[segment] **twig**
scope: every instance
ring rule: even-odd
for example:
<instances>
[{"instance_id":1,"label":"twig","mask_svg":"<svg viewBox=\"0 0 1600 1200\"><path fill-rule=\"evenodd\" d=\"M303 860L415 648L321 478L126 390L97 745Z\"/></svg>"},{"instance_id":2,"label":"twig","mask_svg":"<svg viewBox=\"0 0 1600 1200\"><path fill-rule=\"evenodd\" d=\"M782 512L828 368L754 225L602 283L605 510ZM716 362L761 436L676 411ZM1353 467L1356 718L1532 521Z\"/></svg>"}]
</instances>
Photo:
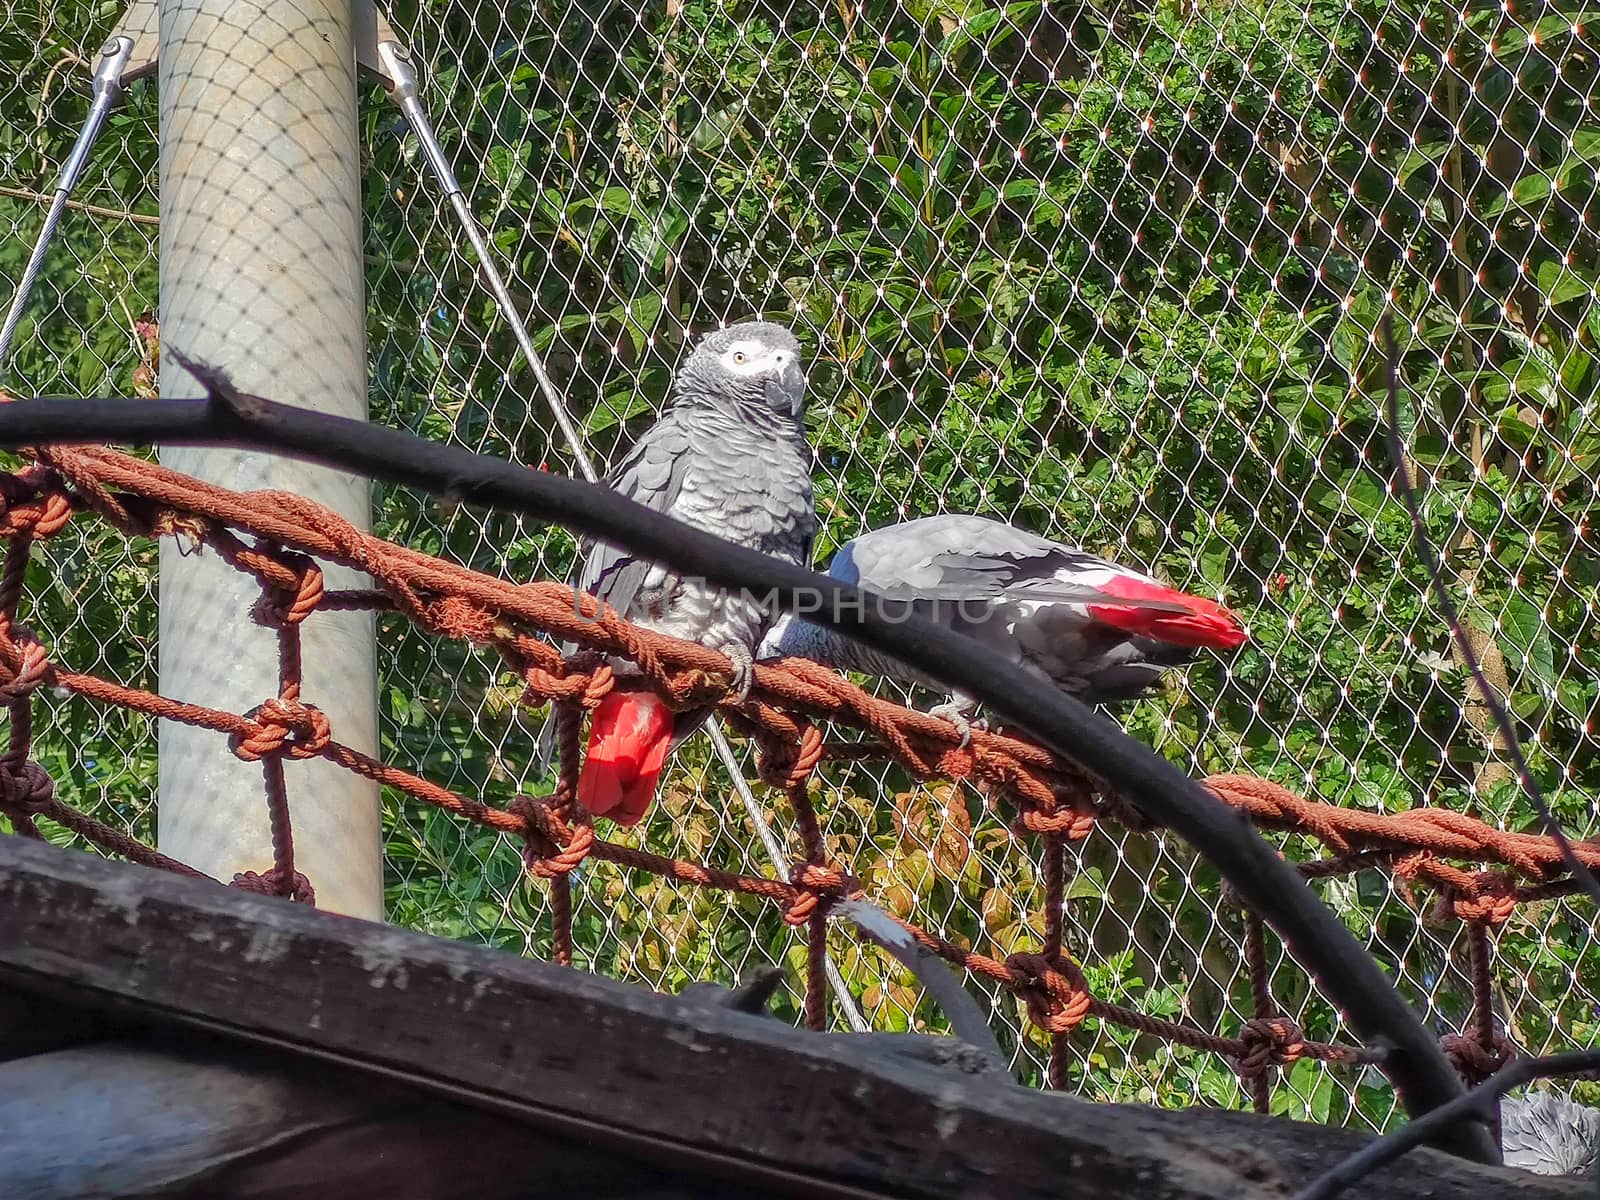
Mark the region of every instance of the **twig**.
<instances>
[{"instance_id":1,"label":"twig","mask_svg":"<svg viewBox=\"0 0 1600 1200\"><path fill-rule=\"evenodd\" d=\"M128 210L110 208L68 198L65 203L65 207L101 217L126 220L132 223L151 226L159 226L160 216L136 213ZM0 186L0 195L42 204L51 204L55 199L54 195L8 186Z\"/></svg>"},{"instance_id":2,"label":"twig","mask_svg":"<svg viewBox=\"0 0 1600 1200\"><path fill-rule=\"evenodd\" d=\"M805 605L809 620L832 627L894 658L914 663L943 684L971 695L1050 749L1116 785L1135 805L1191 842L1277 931L1365 1041L1385 1046L1385 1066L1407 1111L1418 1116L1462 1094L1462 1085L1433 1039L1378 965L1343 924L1245 820L1155 752L1059 690L961 635L914 616L907 605L849 586L806 568L738 546L657 513L607 488L527 468L392 429L242 395L219 372L188 364L209 390L205 400L31 399L0 405L0 446L107 441L223 446L276 452L480 505L495 506L566 526L725 588L746 589L786 611ZM1494 1162L1497 1153L1482 1124L1442 1130L1442 1147L1479 1161Z\"/></svg>"},{"instance_id":3,"label":"twig","mask_svg":"<svg viewBox=\"0 0 1600 1200\"><path fill-rule=\"evenodd\" d=\"M1395 472L1395 485L1411 519L1417 554L1426 567L1437 604L1444 615L1458 653L1475 681L1515 768L1519 782L1531 800L1546 831L1556 843L1567 869L1590 897L1600 904L1600 882L1578 858L1528 766L1509 714L1485 676L1473 646L1463 630L1458 611L1448 592L1438 559L1429 540L1417 495L1407 467L1399 430L1399 393L1398 354L1391 315L1386 312L1380 321L1386 352L1386 412L1388 445Z\"/></svg>"},{"instance_id":4,"label":"twig","mask_svg":"<svg viewBox=\"0 0 1600 1200\"><path fill-rule=\"evenodd\" d=\"M1470 1091L1361 1149L1312 1181L1294 1196L1294 1200L1330 1200L1371 1172L1395 1160L1427 1141L1435 1139L1443 1129L1468 1117L1489 1120L1499 1099L1512 1089L1536 1079L1600 1069L1600 1050L1567 1052L1543 1057L1516 1060Z\"/></svg>"}]
</instances>

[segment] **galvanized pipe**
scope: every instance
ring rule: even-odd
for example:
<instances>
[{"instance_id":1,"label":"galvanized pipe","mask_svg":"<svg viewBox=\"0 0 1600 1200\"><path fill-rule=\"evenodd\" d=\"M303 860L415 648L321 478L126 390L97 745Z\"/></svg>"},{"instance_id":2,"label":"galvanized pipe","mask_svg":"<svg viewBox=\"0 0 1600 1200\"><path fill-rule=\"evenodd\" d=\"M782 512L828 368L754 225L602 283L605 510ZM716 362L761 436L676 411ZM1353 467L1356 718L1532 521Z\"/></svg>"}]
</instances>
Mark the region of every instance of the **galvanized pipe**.
<instances>
[{"instance_id":1,"label":"galvanized pipe","mask_svg":"<svg viewBox=\"0 0 1600 1200\"><path fill-rule=\"evenodd\" d=\"M159 11L160 173L160 316L163 343L229 372L239 385L320 412L364 419L368 410L355 60L350 0L161 0ZM261 585L209 554L186 554L173 539L163 539L160 554L160 690L171 697L243 713L279 693L277 635L250 619ZM273 865L261 765L234 758L216 733L161 723L158 840L164 851L224 879ZM320 907L369 919L382 917L381 829L377 786L322 760L286 763L297 869L311 880ZM338 739L370 754L377 750L374 618L370 613L317 613L303 623L304 701L325 710ZM362 531L370 527L370 481L281 457L227 450L166 447L162 464L236 490L284 489L331 507ZM197 384L170 358L159 373L163 396L193 395ZM365 577L328 567L327 587L366 586Z\"/></svg>"}]
</instances>

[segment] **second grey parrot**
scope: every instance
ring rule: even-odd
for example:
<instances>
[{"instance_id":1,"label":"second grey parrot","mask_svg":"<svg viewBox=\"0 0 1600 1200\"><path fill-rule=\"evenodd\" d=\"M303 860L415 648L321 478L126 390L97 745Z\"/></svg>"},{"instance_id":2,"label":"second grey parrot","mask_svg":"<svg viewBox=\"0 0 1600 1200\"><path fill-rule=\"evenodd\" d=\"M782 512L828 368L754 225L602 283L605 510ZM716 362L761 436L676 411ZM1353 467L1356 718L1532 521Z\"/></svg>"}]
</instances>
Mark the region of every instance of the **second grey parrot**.
<instances>
[{"instance_id":1,"label":"second grey parrot","mask_svg":"<svg viewBox=\"0 0 1600 1200\"><path fill-rule=\"evenodd\" d=\"M944 514L912 520L866 533L841 547L829 566L829 575L893 599L910 601L915 612L979 642L1089 704L1136 698L1154 685L1164 670L1193 660L1196 648L1234 649L1248 638L1237 616L1213 601L1170 589L1154 579L1080 550L977 515ZM785 613L760 647L763 659L797 655L837 668L889 676L907 683L942 690L937 682L906 664L889 658L822 625ZM967 732L973 701L960 697L933 710Z\"/></svg>"},{"instance_id":2,"label":"second grey parrot","mask_svg":"<svg viewBox=\"0 0 1600 1200\"><path fill-rule=\"evenodd\" d=\"M798 342L788 328L752 320L704 336L680 367L663 414L607 476L609 486L641 504L732 542L797 563L808 563L817 526L811 479L812 456L803 421L805 383ZM734 662L736 691L748 693L753 652L777 614L754 597L725 591L603 542L587 544L578 589L598 596L636 625L722 651ZM591 812L631 826L645 815L668 752L703 723L710 710L675 714L654 693L612 691L594 711L578 797ZM619 660L612 665L619 673L637 669Z\"/></svg>"}]
</instances>

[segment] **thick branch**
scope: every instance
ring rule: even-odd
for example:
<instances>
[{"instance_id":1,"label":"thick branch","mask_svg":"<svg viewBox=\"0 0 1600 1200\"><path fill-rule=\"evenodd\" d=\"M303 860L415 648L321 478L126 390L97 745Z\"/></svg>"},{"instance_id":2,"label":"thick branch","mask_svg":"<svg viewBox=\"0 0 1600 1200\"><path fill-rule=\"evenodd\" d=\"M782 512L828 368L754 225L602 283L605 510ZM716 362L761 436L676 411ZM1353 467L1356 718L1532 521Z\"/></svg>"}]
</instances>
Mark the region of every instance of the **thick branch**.
<instances>
[{"instance_id":1,"label":"thick branch","mask_svg":"<svg viewBox=\"0 0 1600 1200\"><path fill-rule=\"evenodd\" d=\"M1157 754L1073 699L966 638L905 613L904 607L798 566L723 541L644 507L606 488L527 468L394 430L219 390L208 400L21 400L0 406L0 446L96 441L217 445L274 451L446 496L461 502L498 507L555 522L727 587L768 594L786 611L801 606L816 623L832 626L980 700L993 712L1109 782L1153 819L1170 826L1209 859L1258 913L1274 927L1363 1039L1388 1051L1384 1066L1408 1111L1417 1116L1463 1093L1461 1084L1436 1043L1375 962L1289 865L1236 814ZM1497 1153L1482 1123L1446 1132L1441 1145L1481 1161L1497 1162Z\"/></svg>"}]
</instances>

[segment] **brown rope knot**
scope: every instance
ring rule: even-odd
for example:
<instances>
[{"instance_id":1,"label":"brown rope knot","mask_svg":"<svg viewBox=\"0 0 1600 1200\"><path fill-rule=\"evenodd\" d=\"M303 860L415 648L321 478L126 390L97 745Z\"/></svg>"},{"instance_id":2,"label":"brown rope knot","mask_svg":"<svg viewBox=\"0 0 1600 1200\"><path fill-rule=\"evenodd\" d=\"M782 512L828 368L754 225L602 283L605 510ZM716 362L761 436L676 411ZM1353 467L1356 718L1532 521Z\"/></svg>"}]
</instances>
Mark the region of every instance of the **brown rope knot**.
<instances>
[{"instance_id":1,"label":"brown rope knot","mask_svg":"<svg viewBox=\"0 0 1600 1200\"><path fill-rule=\"evenodd\" d=\"M1515 1048L1503 1031L1497 1031L1493 1037L1491 1045L1486 1047L1476 1038L1459 1035L1446 1035L1440 1039L1441 1050L1467 1086L1472 1087L1484 1082L1516 1057Z\"/></svg>"},{"instance_id":2,"label":"brown rope knot","mask_svg":"<svg viewBox=\"0 0 1600 1200\"><path fill-rule=\"evenodd\" d=\"M1249 1019L1240 1030L1239 1039L1244 1049L1234 1064L1236 1072L1243 1078L1259 1078L1272 1068L1290 1065L1303 1056L1307 1047L1300 1027L1286 1016Z\"/></svg>"},{"instance_id":3,"label":"brown rope knot","mask_svg":"<svg viewBox=\"0 0 1600 1200\"><path fill-rule=\"evenodd\" d=\"M803 786L824 755L824 742L819 730L812 722L800 722L797 741L784 741L758 732L757 739L759 750L757 766L759 777L770 786L787 789Z\"/></svg>"},{"instance_id":4,"label":"brown rope knot","mask_svg":"<svg viewBox=\"0 0 1600 1200\"><path fill-rule=\"evenodd\" d=\"M294 759L305 759L317 756L325 750L331 739L330 723L326 714L313 705L273 697L245 715L257 724L251 732L234 734L230 739L230 747L239 759L250 762L272 755L285 754Z\"/></svg>"},{"instance_id":5,"label":"brown rope knot","mask_svg":"<svg viewBox=\"0 0 1600 1200\"><path fill-rule=\"evenodd\" d=\"M966 747L951 746L944 749L939 753L934 766L936 772L951 780L959 780L971 777L979 769L979 757L977 751L970 745Z\"/></svg>"},{"instance_id":6,"label":"brown rope knot","mask_svg":"<svg viewBox=\"0 0 1600 1200\"><path fill-rule=\"evenodd\" d=\"M1050 812L1042 811L1029 803L1020 808L1013 826L1014 831L1020 833L1049 834L1061 836L1070 841L1082 840L1092 832L1097 822L1097 815L1092 808L1080 808L1073 804L1063 805Z\"/></svg>"},{"instance_id":7,"label":"brown rope knot","mask_svg":"<svg viewBox=\"0 0 1600 1200\"><path fill-rule=\"evenodd\" d=\"M527 870L537 878L551 879L569 874L583 863L593 849L595 838L592 823L585 819L570 825L555 810L548 797L520 796L508 806L508 810L524 820L524 862Z\"/></svg>"},{"instance_id":8,"label":"brown rope knot","mask_svg":"<svg viewBox=\"0 0 1600 1200\"><path fill-rule=\"evenodd\" d=\"M593 650L584 649L567 656L560 664L559 673L549 672L530 662L524 676L526 687L524 704L532 703L532 698L576 702L584 709L592 712L615 687L617 679L614 668L604 656Z\"/></svg>"},{"instance_id":9,"label":"brown rope knot","mask_svg":"<svg viewBox=\"0 0 1600 1200\"><path fill-rule=\"evenodd\" d=\"M39 762L8 760L0 761L0 810L19 816L28 817L39 815L50 808L54 796L54 782Z\"/></svg>"},{"instance_id":10,"label":"brown rope knot","mask_svg":"<svg viewBox=\"0 0 1600 1200\"><path fill-rule=\"evenodd\" d=\"M283 580L270 580L259 574L267 590L257 608L258 617L265 624L276 627L295 625L302 622L315 611L322 601L325 593L325 582L322 570L309 556L296 552L273 550L269 556L288 573L290 586L284 586Z\"/></svg>"},{"instance_id":11,"label":"brown rope knot","mask_svg":"<svg viewBox=\"0 0 1600 1200\"><path fill-rule=\"evenodd\" d=\"M562 674L554 673L532 662L526 662L520 671L525 687L519 702L525 707L538 708L548 701L577 703L583 709L592 711L615 686L615 673L609 665L602 663L589 673L568 671Z\"/></svg>"},{"instance_id":12,"label":"brown rope knot","mask_svg":"<svg viewBox=\"0 0 1600 1200\"><path fill-rule=\"evenodd\" d=\"M1441 906L1447 905L1457 918L1465 922L1480 922L1493 927L1503 924L1515 913L1518 903L1515 882L1505 872L1481 871L1470 876L1467 887L1446 885L1441 888Z\"/></svg>"},{"instance_id":13,"label":"brown rope knot","mask_svg":"<svg viewBox=\"0 0 1600 1200\"><path fill-rule=\"evenodd\" d=\"M1031 1023L1052 1034L1063 1035L1071 1033L1089 1014L1093 1001L1081 969L1071 958L1061 957L1054 960L1038 954L1019 953L1008 956L1006 966L1010 973L1012 987L1025 1003Z\"/></svg>"},{"instance_id":14,"label":"brown rope knot","mask_svg":"<svg viewBox=\"0 0 1600 1200\"><path fill-rule=\"evenodd\" d=\"M784 909L784 921L793 926L805 924L819 909L825 911L840 900L861 893L859 881L836 867L818 863L799 863L790 870L790 882L799 892Z\"/></svg>"},{"instance_id":15,"label":"brown rope knot","mask_svg":"<svg viewBox=\"0 0 1600 1200\"><path fill-rule=\"evenodd\" d=\"M732 696L732 674L721 672L708 672L694 667L677 671L664 671L659 675L653 676L662 698L673 711L680 712L719 705Z\"/></svg>"},{"instance_id":16,"label":"brown rope knot","mask_svg":"<svg viewBox=\"0 0 1600 1200\"><path fill-rule=\"evenodd\" d=\"M49 537L61 530L71 518L74 506L63 492L50 491L31 501L13 502L0 495L0 537L10 538L25 534L41 539Z\"/></svg>"},{"instance_id":17,"label":"brown rope knot","mask_svg":"<svg viewBox=\"0 0 1600 1200\"><path fill-rule=\"evenodd\" d=\"M25 699L44 682L49 669L47 648L26 627L14 627L8 639L0 628L0 649L5 651L5 658L14 660L16 665L0 661L0 703L14 703Z\"/></svg>"},{"instance_id":18,"label":"brown rope knot","mask_svg":"<svg viewBox=\"0 0 1600 1200\"><path fill-rule=\"evenodd\" d=\"M235 874L228 886L242 891L285 898L295 902L315 906L315 892L308 878L296 870L286 884L281 872L276 867L264 872L245 871Z\"/></svg>"}]
</instances>

